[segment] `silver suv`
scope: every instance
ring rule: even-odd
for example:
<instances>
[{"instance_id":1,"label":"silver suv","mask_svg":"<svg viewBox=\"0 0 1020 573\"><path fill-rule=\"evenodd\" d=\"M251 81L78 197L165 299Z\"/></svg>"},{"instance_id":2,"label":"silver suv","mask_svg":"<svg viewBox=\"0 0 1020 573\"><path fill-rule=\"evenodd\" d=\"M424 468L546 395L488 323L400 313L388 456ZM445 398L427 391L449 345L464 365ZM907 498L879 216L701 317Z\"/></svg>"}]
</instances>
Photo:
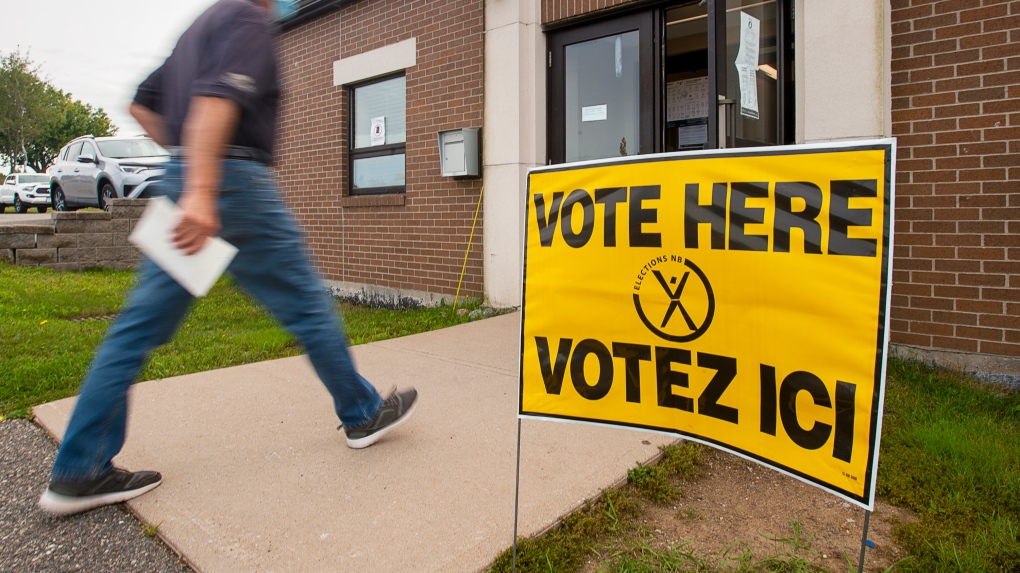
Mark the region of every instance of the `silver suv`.
<instances>
[{"instance_id":1,"label":"silver suv","mask_svg":"<svg viewBox=\"0 0 1020 573\"><path fill-rule=\"evenodd\" d=\"M101 137L85 136L73 140L60 151L53 166L49 168L51 201L53 209L59 211L69 211L84 207L98 207L108 211L110 199L124 197L132 198L144 197L149 186L162 178L165 172L163 164L171 158L169 152L147 137Z\"/></svg>"}]
</instances>

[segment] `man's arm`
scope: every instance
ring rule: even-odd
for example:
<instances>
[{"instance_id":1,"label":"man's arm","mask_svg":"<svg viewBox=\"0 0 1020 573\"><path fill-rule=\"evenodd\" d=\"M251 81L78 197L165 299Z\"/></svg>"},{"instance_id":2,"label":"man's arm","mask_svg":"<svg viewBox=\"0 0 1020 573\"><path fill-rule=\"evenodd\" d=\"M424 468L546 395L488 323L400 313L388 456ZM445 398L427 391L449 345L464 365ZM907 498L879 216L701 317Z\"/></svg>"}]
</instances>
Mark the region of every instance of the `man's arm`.
<instances>
[{"instance_id":1,"label":"man's arm","mask_svg":"<svg viewBox=\"0 0 1020 573\"><path fill-rule=\"evenodd\" d=\"M220 223L217 203L222 174L222 163L225 147L231 143L241 112L240 105L229 99L216 97L199 96L192 98L182 132L182 142L185 164L184 194L179 204L183 212L182 218L175 230L173 239L176 246L190 256L202 248L207 238L214 236L219 231Z\"/></svg>"},{"instance_id":2,"label":"man's arm","mask_svg":"<svg viewBox=\"0 0 1020 573\"><path fill-rule=\"evenodd\" d=\"M156 112L136 102L132 102L129 108L129 112L150 137L157 143L165 147L169 144L166 135L165 123L162 116Z\"/></svg>"}]
</instances>

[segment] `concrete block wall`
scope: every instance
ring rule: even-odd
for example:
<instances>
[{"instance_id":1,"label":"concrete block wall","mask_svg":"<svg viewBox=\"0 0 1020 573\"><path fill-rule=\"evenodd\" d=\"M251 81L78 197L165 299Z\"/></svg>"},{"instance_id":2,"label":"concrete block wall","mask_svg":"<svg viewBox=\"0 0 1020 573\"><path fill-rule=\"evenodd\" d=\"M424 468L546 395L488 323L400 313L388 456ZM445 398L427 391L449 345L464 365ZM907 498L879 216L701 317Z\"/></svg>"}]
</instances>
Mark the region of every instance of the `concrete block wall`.
<instances>
[{"instance_id":1,"label":"concrete block wall","mask_svg":"<svg viewBox=\"0 0 1020 573\"><path fill-rule=\"evenodd\" d=\"M77 271L93 268L106 268L126 270L135 268L142 257L140 252L129 242L128 237L144 210L147 199L114 199L109 212L51 212L51 221L25 225L0 225L0 260L24 266L44 266L57 270Z\"/></svg>"}]
</instances>

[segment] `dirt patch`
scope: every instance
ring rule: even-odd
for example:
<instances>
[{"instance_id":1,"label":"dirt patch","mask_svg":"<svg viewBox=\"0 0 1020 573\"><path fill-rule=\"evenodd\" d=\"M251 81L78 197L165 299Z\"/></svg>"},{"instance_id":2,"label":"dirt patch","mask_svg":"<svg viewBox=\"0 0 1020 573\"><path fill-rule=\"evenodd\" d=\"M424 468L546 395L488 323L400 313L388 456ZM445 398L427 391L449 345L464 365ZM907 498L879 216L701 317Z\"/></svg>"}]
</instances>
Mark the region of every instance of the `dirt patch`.
<instances>
[{"instance_id":1,"label":"dirt patch","mask_svg":"<svg viewBox=\"0 0 1020 573\"><path fill-rule=\"evenodd\" d=\"M726 560L749 555L751 563L774 556L788 556L794 549L794 538L799 539L797 556L825 568L834 573L857 572L856 564L859 559L864 516L863 510L815 487L732 455L714 450L705 449L702 476L682 483L684 494L677 502L665 507L648 503L644 509L642 524L647 529L650 547L658 551L686 543L685 550L706 564L714 567L726 564ZM868 549L865 561L867 572L882 572L907 555L894 543L892 531L895 525L917 520L909 511L879 501L871 517L868 537L874 544L874 549ZM592 562L583 571L593 573L599 569L599 564ZM854 565L848 566L847 556Z\"/></svg>"}]
</instances>

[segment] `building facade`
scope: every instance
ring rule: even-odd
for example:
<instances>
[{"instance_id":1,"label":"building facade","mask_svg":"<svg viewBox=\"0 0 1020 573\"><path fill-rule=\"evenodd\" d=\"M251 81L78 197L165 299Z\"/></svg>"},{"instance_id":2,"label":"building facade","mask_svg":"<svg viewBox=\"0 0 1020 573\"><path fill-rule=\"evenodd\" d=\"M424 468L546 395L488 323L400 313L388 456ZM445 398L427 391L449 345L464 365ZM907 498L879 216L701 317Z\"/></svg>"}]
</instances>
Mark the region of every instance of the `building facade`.
<instances>
[{"instance_id":1,"label":"building facade","mask_svg":"<svg viewBox=\"0 0 1020 573\"><path fill-rule=\"evenodd\" d=\"M898 137L896 217L891 337L899 352L1000 376L1020 375L1020 4L1017 0L864 0L483 0L311 0L285 28L281 51L286 87L279 166L284 189L308 229L313 252L328 281L339 291L438 302L458 295L483 298L495 307L520 304L525 183L528 169L549 163L677 150L819 142ZM480 128L480 175L453 178L441 174L439 131ZM742 84L736 67L745 28L752 24L759 53L752 75L758 96L758 118L735 112ZM700 103L689 110L675 105L679 94L697 94Z\"/></svg>"}]
</instances>

